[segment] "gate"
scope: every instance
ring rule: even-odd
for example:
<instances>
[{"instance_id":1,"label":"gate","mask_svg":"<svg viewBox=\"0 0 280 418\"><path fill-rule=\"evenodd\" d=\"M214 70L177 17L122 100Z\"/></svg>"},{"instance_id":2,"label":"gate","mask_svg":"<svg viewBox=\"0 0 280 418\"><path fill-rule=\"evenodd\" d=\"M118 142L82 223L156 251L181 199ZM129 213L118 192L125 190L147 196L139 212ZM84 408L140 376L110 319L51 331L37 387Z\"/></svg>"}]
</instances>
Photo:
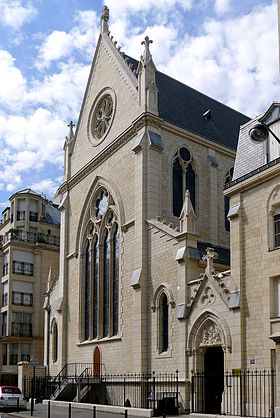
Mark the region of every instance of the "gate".
<instances>
[{"instance_id":1,"label":"gate","mask_svg":"<svg viewBox=\"0 0 280 418\"><path fill-rule=\"evenodd\" d=\"M275 384L275 370L256 370L232 369L234 370L225 372L223 379L224 383L222 396L220 400L220 404L221 414L226 415L232 415L245 417L268 418L274 418ZM193 372L192 376L191 395L191 408L193 413L208 413L206 404L207 394L207 382L210 377L203 372ZM216 375L212 375L210 381L215 382Z\"/></svg>"}]
</instances>

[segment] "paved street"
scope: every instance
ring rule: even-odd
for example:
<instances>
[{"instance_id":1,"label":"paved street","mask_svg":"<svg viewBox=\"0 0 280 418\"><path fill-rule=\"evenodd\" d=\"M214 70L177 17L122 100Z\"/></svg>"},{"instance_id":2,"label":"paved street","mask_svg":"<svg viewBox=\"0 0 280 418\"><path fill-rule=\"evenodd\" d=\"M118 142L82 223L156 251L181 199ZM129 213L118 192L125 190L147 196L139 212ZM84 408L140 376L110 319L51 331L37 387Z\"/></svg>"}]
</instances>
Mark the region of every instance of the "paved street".
<instances>
[{"instance_id":1,"label":"paved street","mask_svg":"<svg viewBox=\"0 0 280 418\"><path fill-rule=\"evenodd\" d=\"M51 405L51 415L50 413L51 418L60 418L58 417L69 418L69 412L68 408L57 406ZM80 409L76 408L71 408L71 418L93 418L93 411L91 410ZM13 412L6 412L4 411L0 413L0 418L8 418L12 417L25 418L30 418L31 414L29 405L27 411L23 411L19 413ZM33 414L34 418L48 418L47 409L47 405L35 404L35 409ZM96 418L117 418L117 414L102 412L96 411ZM131 416L133 415L128 415L129 418L140 418ZM118 414L120 418L125 416Z\"/></svg>"}]
</instances>

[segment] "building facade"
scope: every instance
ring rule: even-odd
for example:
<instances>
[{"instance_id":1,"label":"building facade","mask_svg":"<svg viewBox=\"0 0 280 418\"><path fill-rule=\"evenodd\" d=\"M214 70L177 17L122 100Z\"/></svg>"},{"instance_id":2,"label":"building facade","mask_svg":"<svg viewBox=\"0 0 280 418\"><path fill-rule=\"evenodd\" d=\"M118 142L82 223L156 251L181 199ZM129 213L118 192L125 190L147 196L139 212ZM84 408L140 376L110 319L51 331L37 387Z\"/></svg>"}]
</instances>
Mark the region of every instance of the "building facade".
<instances>
[{"instance_id":1,"label":"building facade","mask_svg":"<svg viewBox=\"0 0 280 418\"><path fill-rule=\"evenodd\" d=\"M190 410L190 391L191 371L211 367L215 358L222 369L240 367L240 319L239 288L229 273L229 224L227 218L229 199L223 196L224 185L232 180L234 159L240 125L250 120L245 116L158 71L152 59L148 36L143 42L143 54L138 62L122 53L110 34L108 26L109 10L104 6L99 38L75 134L71 122L65 144L65 167L64 180L58 191L61 216L61 235L59 277L54 275L49 282L45 303L45 330L50 330L51 338L46 333L45 360L51 375L57 374L67 363L93 363L105 373L158 372L179 370L180 402L182 409ZM209 404L208 413L212 408L217 413L220 408Z\"/></svg>"},{"instance_id":2,"label":"building facade","mask_svg":"<svg viewBox=\"0 0 280 418\"><path fill-rule=\"evenodd\" d=\"M49 202L42 196L30 189L26 189L13 194L10 199L11 205L2 212L3 219L0 228L0 252L1 294L2 298L1 309L1 355L0 359L1 377L1 384L17 383L17 364L22 361L29 362L32 357L38 359L38 364L43 365L44 355L44 312L42 308L50 266L54 272L58 273L59 247L59 212L56 206Z\"/></svg>"},{"instance_id":3,"label":"building facade","mask_svg":"<svg viewBox=\"0 0 280 418\"><path fill-rule=\"evenodd\" d=\"M233 180L225 191L226 195L230 197L230 207L229 216L231 220L231 274L240 290L240 365L244 368L273 368L276 372L276 384L275 395L276 413L279 414L279 363L280 322L279 315L279 265L280 243L279 239L280 223L280 187L279 183L280 165L280 145L274 135L279 139L280 127L280 104L276 102L263 114L251 120L241 128L235 164Z\"/></svg>"}]
</instances>

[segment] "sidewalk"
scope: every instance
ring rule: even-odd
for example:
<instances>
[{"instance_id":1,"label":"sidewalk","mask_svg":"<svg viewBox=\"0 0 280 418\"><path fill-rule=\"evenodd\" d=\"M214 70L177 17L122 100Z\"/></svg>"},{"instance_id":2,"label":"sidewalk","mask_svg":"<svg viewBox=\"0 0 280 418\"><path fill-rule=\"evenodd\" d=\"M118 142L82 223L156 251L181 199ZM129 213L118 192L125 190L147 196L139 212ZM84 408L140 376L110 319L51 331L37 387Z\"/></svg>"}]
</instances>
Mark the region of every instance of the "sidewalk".
<instances>
[{"instance_id":1,"label":"sidewalk","mask_svg":"<svg viewBox=\"0 0 280 418\"><path fill-rule=\"evenodd\" d=\"M51 405L50 414L50 418L69 418L69 407L53 405ZM72 408L71 409L71 418L93 418L93 409ZM47 405L43 404L36 404L33 414L33 418L48 418L48 409ZM0 414L0 417L6 418L11 417L26 418L30 418L31 414L30 407L28 404L28 411L22 411L18 413L14 412L4 412ZM96 418L116 418L118 414L120 417L124 417L124 414L107 412L96 411ZM129 414L128 414L128 418L140 418Z\"/></svg>"}]
</instances>

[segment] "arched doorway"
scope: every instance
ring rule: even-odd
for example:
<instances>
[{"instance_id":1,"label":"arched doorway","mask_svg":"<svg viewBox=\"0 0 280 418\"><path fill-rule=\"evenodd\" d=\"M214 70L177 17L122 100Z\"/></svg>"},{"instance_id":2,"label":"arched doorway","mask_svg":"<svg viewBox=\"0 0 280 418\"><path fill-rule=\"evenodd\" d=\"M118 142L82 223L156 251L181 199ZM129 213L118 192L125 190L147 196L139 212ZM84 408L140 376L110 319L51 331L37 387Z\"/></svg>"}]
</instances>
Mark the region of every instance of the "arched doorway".
<instances>
[{"instance_id":1,"label":"arched doorway","mask_svg":"<svg viewBox=\"0 0 280 418\"><path fill-rule=\"evenodd\" d=\"M205 413L217 414L221 414L221 409L222 397L224 389L224 354L223 350L221 346L215 347L208 347L205 352L204 359L204 366L205 388Z\"/></svg>"},{"instance_id":2,"label":"arched doorway","mask_svg":"<svg viewBox=\"0 0 280 418\"><path fill-rule=\"evenodd\" d=\"M101 354L99 348L100 347L96 347L94 351L93 358L93 365L94 377L100 377L101 371L101 361L100 363L101 358Z\"/></svg>"}]
</instances>

